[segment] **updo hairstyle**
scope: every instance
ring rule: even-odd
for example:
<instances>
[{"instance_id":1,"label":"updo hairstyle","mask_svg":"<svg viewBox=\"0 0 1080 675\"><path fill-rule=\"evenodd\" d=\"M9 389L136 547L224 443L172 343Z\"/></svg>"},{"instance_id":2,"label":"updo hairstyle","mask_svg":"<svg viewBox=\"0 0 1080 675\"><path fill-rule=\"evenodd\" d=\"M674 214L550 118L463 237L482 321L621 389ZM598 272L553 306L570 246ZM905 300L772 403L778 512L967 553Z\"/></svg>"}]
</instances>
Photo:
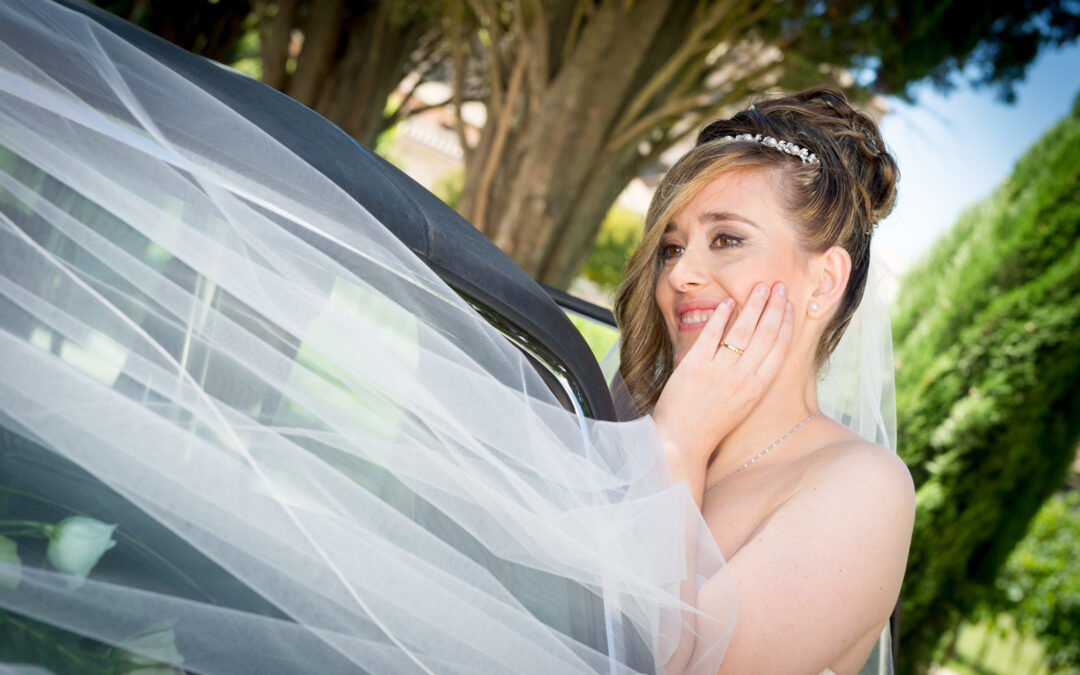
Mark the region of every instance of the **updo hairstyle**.
<instances>
[{"instance_id":1,"label":"updo hairstyle","mask_svg":"<svg viewBox=\"0 0 1080 675\"><path fill-rule=\"evenodd\" d=\"M781 170L780 196L788 216L797 229L796 241L809 253L820 253L837 244L849 252L852 265L849 281L836 312L824 330L816 352L816 363L819 368L837 345L862 298L868 274L871 237L875 224L889 214L894 204L899 171L872 118L853 109L841 92L831 87L819 87L780 98L758 102L729 119L714 121L701 130L695 147L671 167L655 193L646 216L643 239L628 261L627 272L616 294L614 313L621 334L621 373L635 405L643 412L651 411L675 366L673 348L661 313L655 302L655 288L662 265L657 251L666 225L704 186L723 174L751 167ZM818 157L812 163L755 140L729 140L744 134L773 138L800 146Z\"/></svg>"}]
</instances>

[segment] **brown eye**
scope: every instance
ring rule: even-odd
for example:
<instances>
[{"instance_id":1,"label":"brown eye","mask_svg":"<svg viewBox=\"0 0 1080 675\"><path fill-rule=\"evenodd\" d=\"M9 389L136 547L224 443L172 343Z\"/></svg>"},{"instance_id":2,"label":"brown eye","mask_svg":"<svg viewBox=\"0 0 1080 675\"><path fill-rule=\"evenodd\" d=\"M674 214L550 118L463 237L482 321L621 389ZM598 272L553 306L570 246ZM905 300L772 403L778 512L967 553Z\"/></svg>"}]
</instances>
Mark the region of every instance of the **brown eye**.
<instances>
[{"instance_id":1,"label":"brown eye","mask_svg":"<svg viewBox=\"0 0 1080 675\"><path fill-rule=\"evenodd\" d=\"M666 244L661 246L658 253L658 257L662 260L667 260L676 257L682 253L682 247L676 244Z\"/></svg>"},{"instance_id":2,"label":"brown eye","mask_svg":"<svg viewBox=\"0 0 1080 675\"><path fill-rule=\"evenodd\" d=\"M742 242L739 238L731 235L721 234L714 239L714 244L721 248L728 248L737 246Z\"/></svg>"}]
</instances>

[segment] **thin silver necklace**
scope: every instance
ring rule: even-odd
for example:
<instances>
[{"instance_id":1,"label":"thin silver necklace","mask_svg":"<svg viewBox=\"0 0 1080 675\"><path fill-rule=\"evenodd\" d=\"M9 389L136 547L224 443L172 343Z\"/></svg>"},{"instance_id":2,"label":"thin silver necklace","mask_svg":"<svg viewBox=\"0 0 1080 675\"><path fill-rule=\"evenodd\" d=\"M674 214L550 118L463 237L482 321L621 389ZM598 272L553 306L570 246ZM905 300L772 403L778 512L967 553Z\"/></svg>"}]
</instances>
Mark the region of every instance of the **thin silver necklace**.
<instances>
[{"instance_id":1,"label":"thin silver necklace","mask_svg":"<svg viewBox=\"0 0 1080 675\"><path fill-rule=\"evenodd\" d=\"M703 498L719 486L732 477L750 466L759 459L763 457L773 449L787 439L813 418L821 414L821 409L811 414L796 425L789 431L770 445L746 462L720 479L716 482L704 492Z\"/></svg>"}]
</instances>

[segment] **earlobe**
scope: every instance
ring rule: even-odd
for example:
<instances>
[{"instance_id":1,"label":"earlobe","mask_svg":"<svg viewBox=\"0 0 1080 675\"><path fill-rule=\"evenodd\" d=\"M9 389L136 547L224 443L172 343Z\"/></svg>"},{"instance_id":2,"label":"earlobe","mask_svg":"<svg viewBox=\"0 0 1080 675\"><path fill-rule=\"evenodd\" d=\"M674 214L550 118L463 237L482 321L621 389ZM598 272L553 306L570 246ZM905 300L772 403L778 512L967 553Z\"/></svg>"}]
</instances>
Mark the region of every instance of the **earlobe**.
<instances>
[{"instance_id":1,"label":"earlobe","mask_svg":"<svg viewBox=\"0 0 1080 675\"><path fill-rule=\"evenodd\" d=\"M830 310L838 304L842 298L850 277L851 261L849 253L843 248L839 246L833 246L816 256L812 264L812 271L815 285L808 304L808 313L811 318L820 318L828 314Z\"/></svg>"}]
</instances>

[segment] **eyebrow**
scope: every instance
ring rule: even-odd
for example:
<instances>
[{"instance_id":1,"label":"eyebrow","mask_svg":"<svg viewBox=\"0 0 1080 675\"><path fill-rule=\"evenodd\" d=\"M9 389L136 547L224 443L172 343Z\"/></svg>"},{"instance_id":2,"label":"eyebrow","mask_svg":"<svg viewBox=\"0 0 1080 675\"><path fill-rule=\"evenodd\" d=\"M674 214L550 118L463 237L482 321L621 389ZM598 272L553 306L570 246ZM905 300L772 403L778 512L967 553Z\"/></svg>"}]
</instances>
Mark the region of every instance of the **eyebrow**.
<instances>
[{"instance_id":1,"label":"eyebrow","mask_svg":"<svg viewBox=\"0 0 1080 675\"><path fill-rule=\"evenodd\" d=\"M759 229L761 228L752 220L744 216L731 212L706 212L701 218L701 222L708 223L730 221L736 221L745 223Z\"/></svg>"},{"instance_id":2,"label":"eyebrow","mask_svg":"<svg viewBox=\"0 0 1080 675\"><path fill-rule=\"evenodd\" d=\"M747 217L731 212L708 212L702 215L700 220L704 223L711 223L733 221L742 222L758 229L761 229L757 223ZM677 226L672 220L664 227L664 234L677 230Z\"/></svg>"}]
</instances>

